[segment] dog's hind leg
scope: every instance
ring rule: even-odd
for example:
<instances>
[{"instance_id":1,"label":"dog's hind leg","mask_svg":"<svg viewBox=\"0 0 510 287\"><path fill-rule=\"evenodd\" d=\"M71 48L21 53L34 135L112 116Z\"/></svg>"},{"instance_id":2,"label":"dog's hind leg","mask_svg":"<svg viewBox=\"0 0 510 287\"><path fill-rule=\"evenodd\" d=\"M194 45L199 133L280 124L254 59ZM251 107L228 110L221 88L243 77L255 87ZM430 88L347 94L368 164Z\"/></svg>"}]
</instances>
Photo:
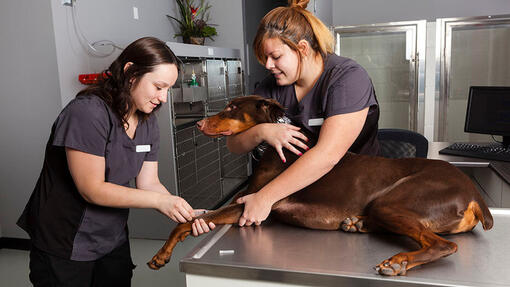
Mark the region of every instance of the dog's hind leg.
<instances>
[{"instance_id":1,"label":"dog's hind leg","mask_svg":"<svg viewBox=\"0 0 510 287\"><path fill-rule=\"evenodd\" d=\"M164 245L152 259L147 263L150 268L157 270L165 265L170 259L173 250L177 243L184 240L192 232L192 222L180 223L171 233L168 239ZM229 224L237 223L244 209L244 204L232 204L197 217L195 217L204 219L206 223L212 222L216 225Z\"/></svg>"},{"instance_id":2,"label":"dog's hind leg","mask_svg":"<svg viewBox=\"0 0 510 287\"><path fill-rule=\"evenodd\" d=\"M416 266L424 264L455 253L458 246L454 243L444 239L437 235L421 223L417 214L404 208L396 206L389 206L375 205L370 208L367 220L370 226L375 225L388 231L408 236L421 245L421 249L411 252L405 252L399 253L385 260L374 268L382 275L405 275L406 271Z\"/></svg>"}]
</instances>

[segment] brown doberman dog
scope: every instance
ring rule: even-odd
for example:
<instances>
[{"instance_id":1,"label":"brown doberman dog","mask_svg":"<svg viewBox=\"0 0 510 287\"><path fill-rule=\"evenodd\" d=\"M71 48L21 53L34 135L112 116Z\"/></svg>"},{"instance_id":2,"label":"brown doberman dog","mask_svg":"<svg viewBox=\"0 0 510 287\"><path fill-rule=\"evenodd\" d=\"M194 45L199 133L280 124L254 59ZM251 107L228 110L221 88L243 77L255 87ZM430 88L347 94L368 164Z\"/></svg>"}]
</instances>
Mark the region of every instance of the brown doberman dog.
<instances>
[{"instance_id":1,"label":"brown doberman dog","mask_svg":"<svg viewBox=\"0 0 510 287\"><path fill-rule=\"evenodd\" d=\"M403 252L395 255L374 267L381 275L404 275L409 269L455 253L458 245L437 235L459 233L472 230L480 220L485 230L492 228L493 219L489 209L469 177L452 165L444 161L416 158L394 159L347 153L333 169L313 184L275 203L271 211L271 216L282 222L306 228L326 230L342 230L350 232L386 231L408 236L421 245L421 249L411 252ZM272 123L284 115L284 110L276 101L256 96L247 96L234 99L223 111L212 117L204 119L197 124L199 129L206 135L213 137L236 134L261 123ZM268 148L262 157L250 180L249 188L235 197L231 204L200 216L207 222L211 221L217 225L237 223L243 212L244 205L235 203L235 199L241 196L256 192L283 171L299 157L285 149L286 164L282 162L274 148ZM167 242L148 264L151 269L159 269L169 261L172 251L178 241L184 240L191 232L191 223L184 223L177 226L172 232Z\"/></svg>"}]
</instances>

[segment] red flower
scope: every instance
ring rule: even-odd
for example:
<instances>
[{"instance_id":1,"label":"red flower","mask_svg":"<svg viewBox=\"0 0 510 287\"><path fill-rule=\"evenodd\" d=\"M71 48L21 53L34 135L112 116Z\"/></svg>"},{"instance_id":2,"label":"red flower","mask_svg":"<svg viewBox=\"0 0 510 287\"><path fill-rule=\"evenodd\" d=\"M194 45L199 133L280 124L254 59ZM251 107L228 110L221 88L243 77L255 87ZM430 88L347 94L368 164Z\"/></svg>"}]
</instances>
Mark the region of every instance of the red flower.
<instances>
[{"instance_id":1,"label":"red flower","mask_svg":"<svg viewBox=\"0 0 510 287\"><path fill-rule=\"evenodd\" d=\"M195 17L197 12L199 8L200 7L196 7L190 6L191 11L192 15L192 19L193 18Z\"/></svg>"}]
</instances>

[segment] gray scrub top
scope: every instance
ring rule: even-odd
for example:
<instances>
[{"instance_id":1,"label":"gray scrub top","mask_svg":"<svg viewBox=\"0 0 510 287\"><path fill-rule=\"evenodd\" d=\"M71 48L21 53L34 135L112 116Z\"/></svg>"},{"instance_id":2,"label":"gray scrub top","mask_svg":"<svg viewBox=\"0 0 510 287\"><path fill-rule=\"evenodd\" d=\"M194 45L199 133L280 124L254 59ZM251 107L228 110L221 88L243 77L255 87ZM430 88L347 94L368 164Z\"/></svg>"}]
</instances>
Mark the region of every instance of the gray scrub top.
<instances>
[{"instance_id":1,"label":"gray scrub top","mask_svg":"<svg viewBox=\"0 0 510 287\"><path fill-rule=\"evenodd\" d=\"M318 139L322 122L327 118L335 115L356 112L368 107L369 111L360 134L348 151L362 154L377 155L379 146L377 140L379 109L374 87L368 73L354 60L333 54L329 54L325 59L324 70L310 91L298 102L295 92L294 85L278 86L274 77L271 75L264 79L256 89L255 94L276 100L286 108L285 113L292 123L305 129Z\"/></svg>"},{"instance_id":2,"label":"gray scrub top","mask_svg":"<svg viewBox=\"0 0 510 287\"><path fill-rule=\"evenodd\" d=\"M128 137L118 117L102 99L93 95L83 95L72 100L62 111L53 125L50 137L46 147L45 157L42 171L31 197L17 224L28 232L35 247L51 254L65 258L80 261L88 261L95 260L107 254L127 240L127 229L128 209L104 207L86 202L79 193L69 172L65 151L66 147L105 158L105 181L125 186L139 174L144 161L156 161L159 148L159 131L155 115L151 114L147 120L139 122L134 139Z\"/></svg>"}]
</instances>

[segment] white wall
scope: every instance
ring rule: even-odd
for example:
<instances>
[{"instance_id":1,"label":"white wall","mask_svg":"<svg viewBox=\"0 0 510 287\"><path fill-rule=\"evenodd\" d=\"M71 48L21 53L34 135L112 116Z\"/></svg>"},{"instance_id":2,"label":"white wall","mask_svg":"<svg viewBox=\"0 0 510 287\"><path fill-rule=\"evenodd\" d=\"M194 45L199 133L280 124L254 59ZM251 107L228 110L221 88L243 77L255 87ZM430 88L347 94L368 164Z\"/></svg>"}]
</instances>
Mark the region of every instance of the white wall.
<instances>
[{"instance_id":1,"label":"white wall","mask_svg":"<svg viewBox=\"0 0 510 287\"><path fill-rule=\"evenodd\" d=\"M121 47L125 47L134 40L146 36L154 36L166 41L173 40L174 29L165 15L169 13L173 13L174 5L173 1L164 0L142 1L134 1L112 0L107 1L95 0L78 0L75 5L76 18L84 34L90 42L107 39L112 41ZM95 73L105 69L121 53L118 49L110 57L100 58L89 56L84 48L80 45L73 26L72 15L72 8L68 6L62 6L60 1L51 1L52 13L59 72L59 82L62 94L62 107L75 97L76 93L85 87L78 80L78 74ZM135 20L133 16L133 6L138 7L139 19Z\"/></svg>"},{"instance_id":2,"label":"white wall","mask_svg":"<svg viewBox=\"0 0 510 287\"><path fill-rule=\"evenodd\" d=\"M307 10L308 10L313 13L318 18L327 26L329 27L333 25L332 18L333 20L333 12L332 10L333 0L310 0L309 5L308 3Z\"/></svg>"},{"instance_id":3,"label":"white wall","mask_svg":"<svg viewBox=\"0 0 510 287\"><path fill-rule=\"evenodd\" d=\"M229 48L240 49L243 63L244 63L244 31L243 26L242 1L238 0L208 0L212 7L210 10L211 14L210 22L217 25L216 28L218 32L218 36L214 37L214 41L206 40L206 45Z\"/></svg>"},{"instance_id":4,"label":"white wall","mask_svg":"<svg viewBox=\"0 0 510 287\"><path fill-rule=\"evenodd\" d=\"M42 166L44 150L51 126L61 107L56 58L55 45L51 15L50 1L29 0L25 1L0 1L0 132L1 136L0 147L0 158L2 163L0 169L0 222L1 236L8 237L26 237L25 233L19 228L15 224L36 182Z\"/></svg>"}]
</instances>

